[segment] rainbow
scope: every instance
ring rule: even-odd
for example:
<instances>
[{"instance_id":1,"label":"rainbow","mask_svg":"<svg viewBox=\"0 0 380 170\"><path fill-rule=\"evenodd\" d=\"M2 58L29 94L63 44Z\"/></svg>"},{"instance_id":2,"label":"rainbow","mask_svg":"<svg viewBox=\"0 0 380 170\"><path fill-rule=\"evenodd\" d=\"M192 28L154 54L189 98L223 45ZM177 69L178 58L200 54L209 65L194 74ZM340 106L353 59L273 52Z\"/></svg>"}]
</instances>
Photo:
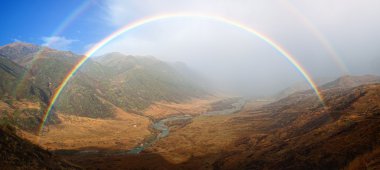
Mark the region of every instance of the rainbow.
<instances>
[{"instance_id":1,"label":"rainbow","mask_svg":"<svg viewBox=\"0 0 380 170\"><path fill-rule=\"evenodd\" d=\"M74 67L70 70L61 83L56 89L43 115L42 121L39 127L39 135L43 129L45 123L56 101L64 88L68 82L78 70L86 61L90 57L96 52L107 44L111 41L124 33L134 29L141 26L154 22L167 19L178 18L197 18L220 22L226 24L233 26L252 34L267 43L285 57L289 63L293 65L306 80L315 93L318 97L320 101L324 104L322 96L316 84L312 79L310 75L293 56L277 43L275 41L251 28L238 22L224 17L206 14L190 13L175 13L171 14L166 14L144 18L126 25L119 29L114 32L100 41L91 48L85 54Z\"/></svg>"},{"instance_id":2,"label":"rainbow","mask_svg":"<svg viewBox=\"0 0 380 170\"><path fill-rule=\"evenodd\" d=\"M348 68L347 67L344 62L341 58L336 51L333 46L319 29L306 17L289 1L287 0L281 0L280 3L281 3L292 13L296 16L298 17L298 18L303 24L315 37L321 44L327 52L332 60L333 60L343 74L349 74Z\"/></svg>"}]
</instances>

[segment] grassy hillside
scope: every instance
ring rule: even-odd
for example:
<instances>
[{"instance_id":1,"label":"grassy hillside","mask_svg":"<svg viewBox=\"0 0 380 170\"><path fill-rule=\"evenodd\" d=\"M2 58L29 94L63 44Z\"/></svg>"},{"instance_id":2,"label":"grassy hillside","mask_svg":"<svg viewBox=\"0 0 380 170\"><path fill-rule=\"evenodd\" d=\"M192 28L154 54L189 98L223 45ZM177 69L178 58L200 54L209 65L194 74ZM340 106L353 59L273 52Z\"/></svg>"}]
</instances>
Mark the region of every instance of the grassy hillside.
<instances>
[{"instance_id":1,"label":"grassy hillside","mask_svg":"<svg viewBox=\"0 0 380 170\"><path fill-rule=\"evenodd\" d=\"M67 87L63 91L56 104L55 108L59 111L70 114L75 114L90 117L108 117L113 115L112 110L109 105L101 101L97 96L99 96L96 90L98 81L94 75L99 73L94 71L97 67L96 63L89 61L87 64L89 68L94 68L86 74L80 71L71 79ZM48 50L41 52L41 56L28 65L29 71L27 76L46 93L50 96L52 96L55 90L59 85L71 69L77 62L81 56L72 56L71 53L62 52L54 50Z\"/></svg>"},{"instance_id":2,"label":"grassy hillside","mask_svg":"<svg viewBox=\"0 0 380 170\"><path fill-rule=\"evenodd\" d=\"M0 94L3 100L4 99L20 99L24 98L29 99L36 101L39 99L39 95L41 95L40 97L44 100L46 96L39 89L28 80L22 81L23 77L26 72L26 70L22 67L8 59L4 57L0 56L0 79L2 80L0 83Z\"/></svg>"},{"instance_id":3,"label":"grassy hillside","mask_svg":"<svg viewBox=\"0 0 380 170\"><path fill-rule=\"evenodd\" d=\"M0 118L0 124L11 125L16 126L31 132L35 132L41 122L43 114L51 97L53 92L57 87L67 73L80 57L76 56L69 52L62 52L50 49L46 49L38 52L39 56L34 56L33 60L29 59L29 62L23 66L13 61L20 61L34 55L36 46L32 45L16 43L0 48L0 53L9 55L7 56L0 56ZM92 101L94 93L86 89L94 90L87 84L93 84L87 79L80 81L75 81L80 79L74 79L76 89L80 92L70 91L62 93L70 97L61 98L71 102L62 104L59 101L58 105L59 111L70 113L74 113L91 117L106 117L112 115L112 111L107 104L105 104L97 99ZM54 114L57 110L53 109L53 114L49 115L47 123L60 123L58 117ZM85 94L86 96L79 98L72 94ZM85 75L80 74L80 77L84 77Z\"/></svg>"}]
</instances>

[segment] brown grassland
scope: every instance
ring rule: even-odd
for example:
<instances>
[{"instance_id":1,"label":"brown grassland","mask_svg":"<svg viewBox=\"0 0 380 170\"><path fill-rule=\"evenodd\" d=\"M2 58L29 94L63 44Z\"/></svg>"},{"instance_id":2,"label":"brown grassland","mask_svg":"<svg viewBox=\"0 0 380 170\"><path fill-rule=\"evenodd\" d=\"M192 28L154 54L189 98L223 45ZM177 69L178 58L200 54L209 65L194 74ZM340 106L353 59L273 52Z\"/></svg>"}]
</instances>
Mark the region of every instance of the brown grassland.
<instances>
[{"instance_id":1,"label":"brown grassland","mask_svg":"<svg viewBox=\"0 0 380 170\"><path fill-rule=\"evenodd\" d=\"M90 149L94 148L98 149L117 150L128 150L138 145L140 145L143 140L151 135L150 126L152 122L149 117L127 112L113 105L115 114L114 118L106 119L98 119L57 113L61 123L54 125L47 125L40 136L20 130L19 135L35 143L40 145L44 148L51 150L73 150ZM186 103L168 103L160 102L149 108L144 114L151 116L155 119L163 118L168 116L188 113L199 114L206 111L211 103L221 99L217 98L210 98L206 99L192 100ZM155 110L159 114L153 114ZM166 110L169 112L164 112Z\"/></svg>"}]
</instances>

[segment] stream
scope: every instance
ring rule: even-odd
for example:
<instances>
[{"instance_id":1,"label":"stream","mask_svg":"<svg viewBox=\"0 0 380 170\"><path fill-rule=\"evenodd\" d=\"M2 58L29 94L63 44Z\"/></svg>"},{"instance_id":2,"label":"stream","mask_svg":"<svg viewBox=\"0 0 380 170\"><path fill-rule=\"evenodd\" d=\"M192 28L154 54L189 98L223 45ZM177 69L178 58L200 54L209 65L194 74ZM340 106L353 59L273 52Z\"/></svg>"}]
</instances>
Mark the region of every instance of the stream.
<instances>
[{"instance_id":1,"label":"stream","mask_svg":"<svg viewBox=\"0 0 380 170\"><path fill-rule=\"evenodd\" d=\"M175 116L163 119L159 121L154 123L152 126L155 130L159 131L159 133L155 135L156 136L147 140L139 146L136 147L127 152L130 154L137 154L144 150L146 148L150 146L162 138L167 137L169 134L170 130L168 126L164 124L166 124L168 122L176 121L181 120L185 120L192 119L193 117L189 115L183 115L179 116Z\"/></svg>"},{"instance_id":2,"label":"stream","mask_svg":"<svg viewBox=\"0 0 380 170\"><path fill-rule=\"evenodd\" d=\"M154 123L152 126L155 130L160 131L154 137L147 140L143 143L127 152L129 154L138 154L146 148L150 146L159 140L169 135L170 129L166 124L166 123L180 120L186 120L194 118L190 115L181 115L179 116L174 116L163 119ZM210 111L202 114L201 115L211 116L216 115L225 115L235 113L241 110L245 104L245 100L243 99L238 99L236 103L232 103L230 107L226 109Z\"/></svg>"}]
</instances>

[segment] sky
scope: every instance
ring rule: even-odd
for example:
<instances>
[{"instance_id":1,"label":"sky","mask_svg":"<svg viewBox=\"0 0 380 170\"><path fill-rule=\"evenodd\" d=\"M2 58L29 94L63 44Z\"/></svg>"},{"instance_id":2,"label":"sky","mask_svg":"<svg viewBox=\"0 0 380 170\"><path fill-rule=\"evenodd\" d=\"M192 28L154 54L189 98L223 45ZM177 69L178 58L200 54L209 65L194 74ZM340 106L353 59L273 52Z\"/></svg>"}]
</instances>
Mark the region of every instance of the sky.
<instances>
[{"instance_id":1,"label":"sky","mask_svg":"<svg viewBox=\"0 0 380 170\"><path fill-rule=\"evenodd\" d=\"M47 0L27 1L19 1L3 0L0 1L2 8L0 18L2 22L0 44L3 45L17 41L26 42L41 45L48 45L54 48L62 50L70 50L79 53L84 53L86 45L98 41L108 34L115 28L106 24L101 20L103 9L98 1L70 0L63 0L51 1Z\"/></svg>"},{"instance_id":2,"label":"sky","mask_svg":"<svg viewBox=\"0 0 380 170\"><path fill-rule=\"evenodd\" d=\"M123 26L149 16L155 16L165 13L177 13L182 12L221 16L243 24L271 38L293 55L310 74L315 79L330 77L334 78L346 74L380 74L380 1L376 0L321 0L315 1L293 0L207 0L99 0L58 0L54 1L38 0L34 2L3 0L1 13L0 45L20 41L43 45L62 50L68 50L83 54L95 44ZM275 93L284 88L298 82L304 82L302 75L277 51L257 37L231 25L202 18L173 18L146 24L123 34L98 51L95 55L100 55L110 52L118 52L141 56L153 56L162 60L170 62L181 61L212 81L218 88L238 94L260 95Z\"/></svg>"}]
</instances>

